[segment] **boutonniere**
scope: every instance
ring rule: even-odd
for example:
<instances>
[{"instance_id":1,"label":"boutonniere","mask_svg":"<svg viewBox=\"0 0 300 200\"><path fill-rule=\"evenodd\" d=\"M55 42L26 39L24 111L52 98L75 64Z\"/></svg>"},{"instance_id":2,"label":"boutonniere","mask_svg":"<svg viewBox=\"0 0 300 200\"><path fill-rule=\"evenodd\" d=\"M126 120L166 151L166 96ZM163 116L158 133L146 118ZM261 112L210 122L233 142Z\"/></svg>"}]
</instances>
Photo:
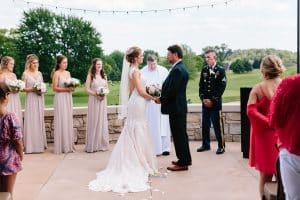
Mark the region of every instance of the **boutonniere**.
<instances>
[{"instance_id":1,"label":"boutonniere","mask_svg":"<svg viewBox=\"0 0 300 200\"><path fill-rule=\"evenodd\" d=\"M210 75L215 75L215 72L211 69L209 69L210 73Z\"/></svg>"}]
</instances>

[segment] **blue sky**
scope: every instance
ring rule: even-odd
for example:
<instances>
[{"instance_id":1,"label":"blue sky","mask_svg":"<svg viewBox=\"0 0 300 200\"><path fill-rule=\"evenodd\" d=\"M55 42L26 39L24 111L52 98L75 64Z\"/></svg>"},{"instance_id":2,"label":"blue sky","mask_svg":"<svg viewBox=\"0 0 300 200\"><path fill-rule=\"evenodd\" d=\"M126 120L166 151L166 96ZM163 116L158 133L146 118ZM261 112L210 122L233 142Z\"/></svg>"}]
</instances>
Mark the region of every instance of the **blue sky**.
<instances>
[{"instance_id":1,"label":"blue sky","mask_svg":"<svg viewBox=\"0 0 300 200\"><path fill-rule=\"evenodd\" d=\"M124 51L129 47L133 45L139 46L143 49L151 49L157 51L162 55L166 53L166 48L172 44L187 44L197 53L201 53L203 47L210 45L219 45L226 42L231 49L268 48L284 49L296 51L297 45L297 10L296 8L297 0L235 0L225 7L225 0L113 0L27 0L29 1L67 7L98 10L143 10L181 7L193 5L205 5L214 2L220 2L220 4L213 7L201 7L198 9L157 13L137 14L101 14L78 11L70 11L52 8L49 8L57 13L71 14L92 22L92 25L101 33L103 42L102 46L106 54L111 52L116 49ZM23 10L27 10L35 6L31 4L28 5L21 0L7 0L2 5L0 9L0 28L13 28L17 26L22 16Z\"/></svg>"}]
</instances>

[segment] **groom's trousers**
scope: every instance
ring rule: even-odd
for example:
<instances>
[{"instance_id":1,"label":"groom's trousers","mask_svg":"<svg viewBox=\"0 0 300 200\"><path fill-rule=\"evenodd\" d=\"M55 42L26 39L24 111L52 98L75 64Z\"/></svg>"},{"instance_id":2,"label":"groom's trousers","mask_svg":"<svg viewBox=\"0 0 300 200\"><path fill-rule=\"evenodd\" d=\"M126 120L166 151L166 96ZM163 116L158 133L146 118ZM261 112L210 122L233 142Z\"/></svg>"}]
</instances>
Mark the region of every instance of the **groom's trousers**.
<instances>
[{"instance_id":1,"label":"groom's trousers","mask_svg":"<svg viewBox=\"0 0 300 200\"><path fill-rule=\"evenodd\" d=\"M185 114L175 115L169 114L169 118L170 126L174 144L176 155L178 159L178 165L181 166L187 166L192 161L190 151L188 137L186 130L186 123L187 117L186 112Z\"/></svg>"}]
</instances>

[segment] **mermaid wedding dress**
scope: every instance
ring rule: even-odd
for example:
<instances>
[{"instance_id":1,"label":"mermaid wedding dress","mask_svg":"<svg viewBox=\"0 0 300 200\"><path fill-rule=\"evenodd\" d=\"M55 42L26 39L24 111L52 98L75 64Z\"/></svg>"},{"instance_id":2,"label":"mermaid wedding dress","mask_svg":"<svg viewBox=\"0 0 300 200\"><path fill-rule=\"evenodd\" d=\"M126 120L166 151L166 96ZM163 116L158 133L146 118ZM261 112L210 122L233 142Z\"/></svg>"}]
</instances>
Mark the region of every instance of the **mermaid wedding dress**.
<instances>
[{"instance_id":1,"label":"mermaid wedding dress","mask_svg":"<svg viewBox=\"0 0 300 200\"><path fill-rule=\"evenodd\" d=\"M153 147L153 142L147 126L145 111L146 107L146 99L139 95L135 87L134 88L129 99L127 107L128 112L122 132L113 150L107 166L104 170L97 173L97 178L89 183L89 189L95 191L104 191L102 192L111 191L120 193L135 192L140 192L149 189L148 179L150 175L154 175L157 171L157 166L156 159ZM129 79L131 79L134 71L139 69L131 68L129 70ZM145 85L142 79L141 82Z\"/></svg>"}]
</instances>

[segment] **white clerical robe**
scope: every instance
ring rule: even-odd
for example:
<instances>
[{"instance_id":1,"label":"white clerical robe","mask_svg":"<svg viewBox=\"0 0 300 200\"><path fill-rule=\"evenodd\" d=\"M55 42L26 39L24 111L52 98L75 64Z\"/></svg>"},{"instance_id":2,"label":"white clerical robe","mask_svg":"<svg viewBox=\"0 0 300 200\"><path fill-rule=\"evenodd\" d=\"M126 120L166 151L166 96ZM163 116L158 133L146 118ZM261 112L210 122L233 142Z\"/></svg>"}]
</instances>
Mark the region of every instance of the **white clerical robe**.
<instances>
[{"instance_id":1,"label":"white clerical robe","mask_svg":"<svg viewBox=\"0 0 300 200\"><path fill-rule=\"evenodd\" d=\"M171 144L171 138L170 136L171 134L169 122L169 117L170 116L161 114L161 105L156 103L150 100L147 104L146 113L149 127L151 135L152 135L155 148L155 151L156 155L160 155L164 152L166 151L170 152ZM143 80L145 80L147 85L151 85L152 84L157 85L161 88L164 81L168 75L168 73L169 73L167 69L161 66L157 65L156 69L154 70L150 70L148 66L145 66L141 71L141 75Z\"/></svg>"}]
</instances>

